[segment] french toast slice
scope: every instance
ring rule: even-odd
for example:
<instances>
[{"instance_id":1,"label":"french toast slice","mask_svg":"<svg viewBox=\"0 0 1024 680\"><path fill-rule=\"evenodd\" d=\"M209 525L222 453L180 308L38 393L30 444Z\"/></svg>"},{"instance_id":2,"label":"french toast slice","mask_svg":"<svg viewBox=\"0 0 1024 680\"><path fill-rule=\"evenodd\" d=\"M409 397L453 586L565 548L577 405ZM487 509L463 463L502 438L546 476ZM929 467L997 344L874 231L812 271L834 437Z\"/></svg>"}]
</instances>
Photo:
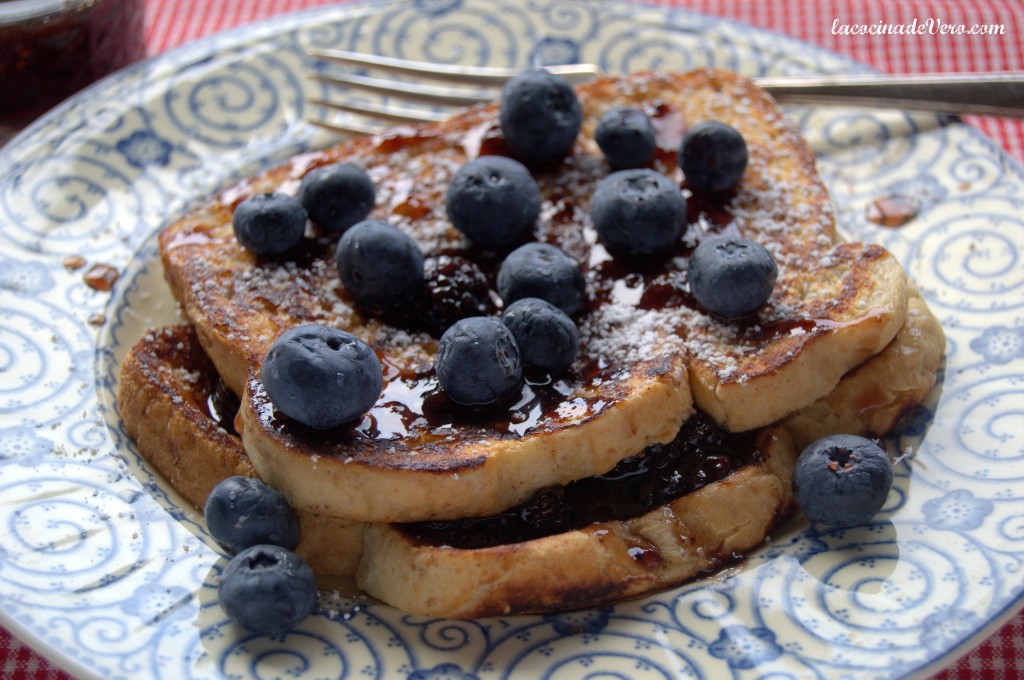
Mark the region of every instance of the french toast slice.
<instances>
[{"instance_id":1,"label":"french toast slice","mask_svg":"<svg viewBox=\"0 0 1024 680\"><path fill-rule=\"evenodd\" d=\"M791 499L787 485L794 454L819 436L840 432L876 437L888 432L901 416L922 401L934 384L945 347L942 328L918 294L913 290L906 323L888 347L843 378L832 393L759 434L767 450L734 473L695 492L624 519L607 520L533 539L470 549L449 547L419 538L401 526L359 523L300 512L302 539L298 549L318 575L354 577L359 566L361 586L371 594L404 610L448 616L463 616L589 606L683 582L715 568L722 561L758 545L789 507ZM255 475L238 436L230 431L232 400L217 388L218 378L190 326L178 326L150 332L133 347L123 364L118 389L119 406L126 429L142 455L194 506L201 509L209 490L229 474Z\"/></svg>"},{"instance_id":2,"label":"french toast slice","mask_svg":"<svg viewBox=\"0 0 1024 680\"><path fill-rule=\"evenodd\" d=\"M198 510L202 509L211 490L222 480L234 475L258 477L233 426L238 404L237 398L224 387L214 366L197 340L194 328L189 323L150 331L130 349L122 363L117 395L118 407L126 432L142 455L178 494ZM297 510L300 523L301 540L296 550L318 575L353 577L361 552L363 527L358 523Z\"/></svg>"},{"instance_id":3,"label":"french toast slice","mask_svg":"<svg viewBox=\"0 0 1024 680\"><path fill-rule=\"evenodd\" d=\"M936 381L945 352L945 336L941 325L916 288L912 288L908 300L907 318L896 338L880 353L844 376L832 392L787 417L782 423L792 436L798 451L819 438L832 434L851 433L877 438L890 431L899 419L925 400Z\"/></svg>"},{"instance_id":4,"label":"french toast slice","mask_svg":"<svg viewBox=\"0 0 1024 680\"><path fill-rule=\"evenodd\" d=\"M467 618L580 609L654 592L716 570L762 543L775 525L790 514L793 504L791 476L798 452L783 427L769 426L758 431L738 454L750 458L748 463L728 476L632 517L591 522L579 528L525 541L461 549L438 541L428 542L402 524L366 524L357 584L370 595L411 613ZM450 535L463 533L457 528Z\"/></svg>"},{"instance_id":5,"label":"french toast slice","mask_svg":"<svg viewBox=\"0 0 1024 680\"><path fill-rule=\"evenodd\" d=\"M575 149L556 170L535 173L544 201L534 238L560 246L580 263L587 279L589 303L577 318L582 337L580 357L568 377L545 385L528 385L522 401L533 405L526 418L512 410L487 423L437 408L431 365L436 346L433 336L362 313L336 279L332 238L311 231L299 252L285 259L255 258L238 245L231 230L232 208L249 195L276 189L292 194L305 172L340 159L364 165L379 189L373 217L389 219L415 238L428 256L458 254L489 265L445 219L443 195L450 177L465 161L483 153L506 153L494 106L474 107L443 123L399 128L386 134L347 141L327 151L305 155L230 188L162 233L161 254L169 283L226 383L242 397L241 428L254 467L297 507L313 513L375 522L406 521L486 514L520 502L541 487L601 473L649 445L670 440L696 403L727 429L738 431L762 427L830 393L844 373L885 348L904 322L907 285L901 268L883 248L837 242L829 199L799 132L751 81L727 72L703 70L685 74L643 73L600 80L578 89L585 122ZM747 141L750 163L736 192L722 201L691 195L688 241L691 246L709 234L733 231L766 245L780 266L776 293L750 324L724 324L700 312L687 291L685 254L657 262L625 263L612 258L598 241L589 217L589 193L609 170L588 132L607 108L629 102L646 108L660 133L656 168L686 186L673 152L685 127L712 118L736 127ZM259 365L270 344L283 330L308 321L342 327L369 342L385 360L385 390L367 419L344 432L310 434L274 414L259 386Z\"/></svg>"}]
</instances>

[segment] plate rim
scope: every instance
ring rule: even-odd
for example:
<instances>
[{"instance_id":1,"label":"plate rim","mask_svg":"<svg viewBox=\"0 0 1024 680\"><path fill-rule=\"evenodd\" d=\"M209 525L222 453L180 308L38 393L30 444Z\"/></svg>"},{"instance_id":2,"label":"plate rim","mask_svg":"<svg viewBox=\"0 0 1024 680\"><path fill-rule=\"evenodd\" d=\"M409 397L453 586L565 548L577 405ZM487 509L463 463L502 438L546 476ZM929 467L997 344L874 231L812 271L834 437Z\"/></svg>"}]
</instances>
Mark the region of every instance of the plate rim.
<instances>
[{"instance_id":1,"label":"plate rim","mask_svg":"<svg viewBox=\"0 0 1024 680\"><path fill-rule=\"evenodd\" d=\"M275 34L283 34L301 27L307 21L321 14L348 14L354 9L372 7L378 11L386 11L386 7L401 4L395 0L377 4L370 0L357 0L342 4L307 8L265 18L258 21L208 35L147 58L100 80L53 108L12 139L0 152L0 161L34 140L53 119L58 118L69 109L100 95L112 84L139 71L190 54L208 54L226 45L239 46L265 30L278 29ZM662 12L676 12L709 18L726 24L740 26L753 33L781 38L791 45L842 60L858 70L873 70L862 63L818 45L774 30L759 27L740 20L697 12L688 8L669 7L630 0L618 0L618 4L636 10L652 10ZM0 624L42 657L74 675L86 677L102 677L74 657L65 655L27 628L4 609L0 609ZM1024 606L1024 592L1008 603L1001 616L989 620L968 639L933 659L931 663L914 671L914 675L926 675L947 667L982 643ZM973 135L988 142L989 148L1010 161L1009 166L1024 177L1024 167L996 143L974 127L966 125ZM131 258L135 257L142 244L162 227L158 225L135 245ZM112 305L119 299L113 294L107 304ZM103 348L96 344L97 358ZM274 26L286 20L286 26Z\"/></svg>"}]
</instances>

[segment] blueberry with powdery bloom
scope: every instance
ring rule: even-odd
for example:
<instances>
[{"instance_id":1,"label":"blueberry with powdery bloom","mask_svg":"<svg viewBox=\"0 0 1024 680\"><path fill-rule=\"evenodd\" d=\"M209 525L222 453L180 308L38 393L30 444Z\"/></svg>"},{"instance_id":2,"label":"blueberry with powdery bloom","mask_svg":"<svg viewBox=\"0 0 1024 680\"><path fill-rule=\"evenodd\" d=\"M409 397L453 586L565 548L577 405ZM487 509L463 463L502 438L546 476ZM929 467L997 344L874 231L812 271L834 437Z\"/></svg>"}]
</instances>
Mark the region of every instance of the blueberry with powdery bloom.
<instances>
[{"instance_id":1,"label":"blueberry with powdery bloom","mask_svg":"<svg viewBox=\"0 0 1024 680\"><path fill-rule=\"evenodd\" d=\"M315 428L333 428L352 422L370 409L380 395L383 385L383 370L375 352L363 341L346 331L317 324L306 324L286 331L273 344L264 359L260 376L269 399L276 409L293 420Z\"/></svg>"},{"instance_id":2,"label":"blueberry with powdery bloom","mask_svg":"<svg viewBox=\"0 0 1024 680\"><path fill-rule=\"evenodd\" d=\"M543 299L558 307L570 316L582 308L585 300L585 281L578 263L564 251L552 244L535 242L523 245L511 252L502 263L498 272L496 282L498 292L506 306L521 298L534 297Z\"/></svg>"},{"instance_id":3,"label":"blueberry with powdery bloom","mask_svg":"<svg viewBox=\"0 0 1024 680\"><path fill-rule=\"evenodd\" d=\"M241 476L233 476L220 481L209 494L204 505L204 518L211 536L221 545L230 551L237 552L257 544L273 544L293 550L298 543L300 536L299 522L296 514L280 494L260 479Z\"/></svg>"},{"instance_id":4,"label":"blueberry with powdery bloom","mask_svg":"<svg viewBox=\"0 0 1024 680\"><path fill-rule=\"evenodd\" d=\"M754 313L764 305L771 296L778 274L778 267L768 250L762 245L744 237L718 236L702 242L691 255L688 265L688 280L692 295L705 311L712 315L725 320L737 320Z\"/></svg>"},{"instance_id":5,"label":"blueberry with powdery bloom","mask_svg":"<svg viewBox=\"0 0 1024 680\"><path fill-rule=\"evenodd\" d=\"M524 364L545 370L562 371L570 368L578 353L580 340L578 328L571 318L559 308L544 300L537 298L523 298L514 302L505 309L501 318L502 323L511 331L516 340Z\"/></svg>"},{"instance_id":6,"label":"blueberry with powdery bloom","mask_svg":"<svg viewBox=\"0 0 1024 680\"><path fill-rule=\"evenodd\" d=\"M682 140L679 155L679 164L686 178L688 186L697 193L718 193L733 189L739 182L748 164L748 150L742 135L733 127L718 121L705 121L695 125L687 131Z\"/></svg>"},{"instance_id":7,"label":"blueberry with powdery bloom","mask_svg":"<svg viewBox=\"0 0 1024 680\"><path fill-rule=\"evenodd\" d=\"M616 170L638 168L648 165L656 152L656 135L655 130L649 118L641 109L635 107L621 106L610 110L602 116L595 130L594 138L612 168Z\"/></svg>"},{"instance_id":8,"label":"blueberry with powdery bloom","mask_svg":"<svg viewBox=\"0 0 1024 680\"><path fill-rule=\"evenodd\" d=\"M796 502L806 515L814 521L829 525L848 527L866 523L883 507L893 482L893 467L885 451L873 441L860 436L838 434L824 437L807 446L801 453L794 469L792 484Z\"/></svg>"},{"instance_id":9,"label":"blueberry with powdery bloom","mask_svg":"<svg viewBox=\"0 0 1024 680\"><path fill-rule=\"evenodd\" d=\"M340 279L347 290L359 304L374 310L384 310L396 307L410 301L418 294L424 278L424 255L414 239L389 223L377 220L365 220L349 228L339 240L336 249L336 262Z\"/></svg>"},{"instance_id":10,"label":"blueberry with powdery bloom","mask_svg":"<svg viewBox=\"0 0 1024 680\"><path fill-rule=\"evenodd\" d=\"M526 240L540 213L541 199L538 185L527 168L513 159L501 156L483 156L470 161L459 168L453 177L446 192L445 203L447 214L451 223L477 246L489 250L504 251Z\"/></svg>"},{"instance_id":11,"label":"blueberry with powdery bloom","mask_svg":"<svg viewBox=\"0 0 1024 680\"><path fill-rule=\"evenodd\" d=\"M242 246L256 255L265 256L283 255L298 246L302 241L308 216L305 209L297 199L282 193L275 192L254 195L242 201L234 211L232 221L233 230L237 240Z\"/></svg>"},{"instance_id":12,"label":"blueberry with powdery bloom","mask_svg":"<svg viewBox=\"0 0 1024 680\"><path fill-rule=\"evenodd\" d=\"M303 177L298 192L298 198L307 211L312 222L323 231L331 233L340 233L366 218L374 206L376 191L371 179L364 169L351 163L337 163L313 169Z\"/></svg>"},{"instance_id":13,"label":"blueberry with powdery bloom","mask_svg":"<svg viewBox=\"0 0 1024 680\"><path fill-rule=\"evenodd\" d=\"M561 161L571 149L580 130L583 116L582 107L571 85L565 78L541 69L525 71L507 82L502 91L499 107L499 121L504 136L516 154L530 166L547 166Z\"/></svg>"},{"instance_id":14,"label":"blueberry with powdery bloom","mask_svg":"<svg viewBox=\"0 0 1024 680\"><path fill-rule=\"evenodd\" d=\"M440 387L453 402L466 406L486 406L506 402L520 392L523 376L519 348L511 332L499 321L490 317L469 317L456 322L443 334L439 342L434 367Z\"/></svg>"},{"instance_id":15,"label":"blueberry with powdery bloom","mask_svg":"<svg viewBox=\"0 0 1024 680\"><path fill-rule=\"evenodd\" d=\"M614 172L599 182L592 197L591 214L594 226L602 243L614 257L660 256L672 251L686 230L686 200L678 186L666 176L651 169L642 168Z\"/></svg>"},{"instance_id":16,"label":"blueberry with powdery bloom","mask_svg":"<svg viewBox=\"0 0 1024 680\"><path fill-rule=\"evenodd\" d=\"M276 545L255 545L240 552L229 561L222 574L218 588L218 597L222 608L230 620L255 633L269 635L280 635L296 627L311 614L316 602L317 592L315 576L306 562L290 550Z\"/></svg>"}]
</instances>

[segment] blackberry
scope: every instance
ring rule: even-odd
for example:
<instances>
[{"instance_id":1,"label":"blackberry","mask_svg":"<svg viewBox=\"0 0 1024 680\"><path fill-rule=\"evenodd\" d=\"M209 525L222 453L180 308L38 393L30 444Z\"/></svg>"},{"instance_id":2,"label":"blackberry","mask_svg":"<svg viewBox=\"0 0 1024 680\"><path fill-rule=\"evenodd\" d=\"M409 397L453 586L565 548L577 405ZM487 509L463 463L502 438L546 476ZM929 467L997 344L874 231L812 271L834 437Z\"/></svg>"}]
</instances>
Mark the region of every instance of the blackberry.
<instances>
[{"instance_id":1,"label":"blackberry","mask_svg":"<svg viewBox=\"0 0 1024 680\"><path fill-rule=\"evenodd\" d=\"M419 326L438 337L458 320L474 316L486 316L494 313L496 309L486 277L474 261L455 255L441 255L426 259L424 264L425 280L415 312L418 316Z\"/></svg>"}]
</instances>

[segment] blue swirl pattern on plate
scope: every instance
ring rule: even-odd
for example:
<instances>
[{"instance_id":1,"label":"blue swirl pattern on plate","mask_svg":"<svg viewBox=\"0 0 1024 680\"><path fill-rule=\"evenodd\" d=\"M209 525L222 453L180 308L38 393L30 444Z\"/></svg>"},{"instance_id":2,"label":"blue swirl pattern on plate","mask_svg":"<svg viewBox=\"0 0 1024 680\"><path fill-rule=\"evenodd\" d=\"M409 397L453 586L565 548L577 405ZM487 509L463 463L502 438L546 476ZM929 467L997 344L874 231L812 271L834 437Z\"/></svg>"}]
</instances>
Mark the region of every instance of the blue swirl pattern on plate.
<instances>
[{"instance_id":1,"label":"blue swirl pattern on plate","mask_svg":"<svg viewBox=\"0 0 1024 680\"><path fill-rule=\"evenodd\" d=\"M240 177L331 140L303 123L305 100L320 87L303 80L306 48L330 46L443 62L520 66L581 60L596 62L609 72L715 65L754 75L859 70L855 63L775 34L679 10L614 3L507 0L421 0L355 4L280 18L209 39L124 71L53 111L0 153L0 498L0 609L4 623L79 675L105 678L328 677L406 678L579 677L903 677L942 664L1020 605L1024 576L1024 432L1024 217L1024 171L980 134L948 117L837 109L790 109L816 151L844 230L853 237L882 243L902 261L947 329L949 342L942 386L891 435L888 443L901 455L894 490L884 511L868 526L839 530L792 521L739 569L645 599L582 612L477 621L450 621L419 617L331 592L322 592L315 615L293 632L274 638L251 636L225 620L216 601L216 584L224 561L195 512L151 472L122 431L114 397L120 359L147 327L176 320L156 254L155 233L191 203ZM888 194L912 197L920 206L918 217L899 229L883 229L866 218L871 201ZM123 273L112 295L91 290L64 260L73 255L115 267Z\"/></svg>"}]
</instances>

